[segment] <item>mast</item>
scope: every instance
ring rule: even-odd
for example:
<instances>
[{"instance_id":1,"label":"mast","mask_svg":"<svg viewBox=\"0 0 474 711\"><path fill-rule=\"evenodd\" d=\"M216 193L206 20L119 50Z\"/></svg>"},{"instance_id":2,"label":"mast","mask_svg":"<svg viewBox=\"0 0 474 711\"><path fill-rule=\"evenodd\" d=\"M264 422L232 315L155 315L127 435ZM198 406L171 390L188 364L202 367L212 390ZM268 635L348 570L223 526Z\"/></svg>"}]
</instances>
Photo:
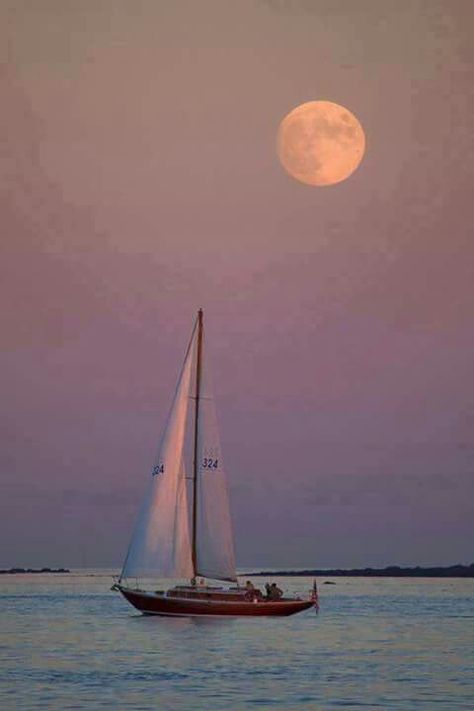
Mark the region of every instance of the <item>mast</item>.
<instances>
[{"instance_id":1,"label":"mast","mask_svg":"<svg viewBox=\"0 0 474 711\"><path fill-rule=\"evenodd\" d=\"M199 416L199 406L201 382L202 358L203 311L199 308L198 315L198 321L196 375L195 407L194 430L194 447L193 470L193 483L192 528L192 554L193 576L195 579L197 572L197 476L199 463L198 462L198 438Z\"/></svg>"}]
</instances>

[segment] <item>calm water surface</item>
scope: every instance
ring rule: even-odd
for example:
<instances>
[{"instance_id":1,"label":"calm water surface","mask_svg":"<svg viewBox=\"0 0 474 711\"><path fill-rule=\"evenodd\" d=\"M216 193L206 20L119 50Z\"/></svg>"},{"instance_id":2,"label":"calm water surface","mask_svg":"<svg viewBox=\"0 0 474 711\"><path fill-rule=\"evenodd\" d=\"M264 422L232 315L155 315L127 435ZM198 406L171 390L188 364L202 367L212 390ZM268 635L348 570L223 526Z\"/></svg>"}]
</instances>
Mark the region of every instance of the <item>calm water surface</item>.
<instances>
[{"instance_id":1,"label":"calm water surface","mask_svg":"<svg viewBox=\"0 0 474 711\"><path fill-rule=\"evenodd\" d=\"M411 709L474 710L473 661L474 580L336 579L336 585L320 585L321 611L318 617L312 610L286 619L203 620L144 617L136 613L118 594L110 592L111 577L97 571L93 574L0 576L0 708L4 711L39 709L213 709ZM309 578L286 578L279 581L284 590L306 594L312 582ZM253 578L260 585L265 580Z\"/></svg>"}]
</instances>

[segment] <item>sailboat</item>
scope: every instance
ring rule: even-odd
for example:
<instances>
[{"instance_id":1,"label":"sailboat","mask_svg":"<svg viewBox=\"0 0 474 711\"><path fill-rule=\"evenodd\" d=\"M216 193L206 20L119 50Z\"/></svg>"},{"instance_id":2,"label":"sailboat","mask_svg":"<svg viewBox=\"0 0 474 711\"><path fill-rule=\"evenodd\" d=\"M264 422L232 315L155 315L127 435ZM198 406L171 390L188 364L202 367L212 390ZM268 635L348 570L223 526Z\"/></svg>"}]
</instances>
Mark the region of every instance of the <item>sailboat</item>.
<instances>
[{"instance_id":1,"label":"sailboat","mask_svg":"<svg viewBox=\"0 0 474 711\"><path fill-rule=\"evenodd\" d=\"M205 341L202 310L198 311L161 442L119 579L112 587L123 595L128 602L144 614L170 616L287 616L318 605L314 590L308 599L281 597L277 599L268 599L255 589L239 586L236 573L234 548L227 482L224 469L208 364L204 354ZM147 589L143 584L158 578L190 581L162 590Z\"/></svg>"}]
</instances>

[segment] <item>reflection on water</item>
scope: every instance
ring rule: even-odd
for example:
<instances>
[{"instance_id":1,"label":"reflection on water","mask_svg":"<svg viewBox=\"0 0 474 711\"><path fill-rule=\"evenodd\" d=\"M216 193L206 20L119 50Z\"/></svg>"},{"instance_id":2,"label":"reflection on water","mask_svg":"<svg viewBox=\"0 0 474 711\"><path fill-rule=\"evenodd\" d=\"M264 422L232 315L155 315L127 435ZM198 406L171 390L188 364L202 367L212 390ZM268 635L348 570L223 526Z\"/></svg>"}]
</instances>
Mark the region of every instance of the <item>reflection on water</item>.
<instances>
[{"instance_id":1,"label":"reflection on water","mask_svg":"<svg viewBox=\"0 0 474 711\"><path fill-rule=\"evenodd\" d=\"M230 628L237 620L231 618L219 617L214 618L210 617L162 617L154 615L145 615L133 612L129 615L129 619L133 619L138 621L147 627L151 624L157 624L171 631L176 630L188 630L194 627L226 627Z\"/></svg>"},{"instance_id":2,"label":"reflection on water","mask_svg":"<svg viewBox=\"0 0 474 711\"><path fill-rule=\"evenodd\" d=\"M462 710L469 708L474 693L470 672L472 665L473 580L336 579L336 585L320 586L321 614L317 617L312 610L290 618L251 619L146 617L136 613L117 593L109 592L110 577L76 574L61 576L1 576L0 581L0 709L37 709L209 709L345 709ZM294 577L276 581L290 593L307 594L312 580Z\"/></svg>"}]
</instances>

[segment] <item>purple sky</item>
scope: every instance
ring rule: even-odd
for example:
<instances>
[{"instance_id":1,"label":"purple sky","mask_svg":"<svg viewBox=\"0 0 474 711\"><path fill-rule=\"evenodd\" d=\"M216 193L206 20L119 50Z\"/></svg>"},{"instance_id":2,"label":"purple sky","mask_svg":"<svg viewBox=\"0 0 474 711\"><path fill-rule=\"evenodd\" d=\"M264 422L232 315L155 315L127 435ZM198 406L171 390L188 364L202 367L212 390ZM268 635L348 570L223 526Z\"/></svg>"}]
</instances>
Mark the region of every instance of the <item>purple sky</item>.
<instances>
[{"instance_id":1,"label":"purple sky","mask_svg":"<svg viewBox=\"0 0 474 711\"><path fill-rule=\"evenodd\" d=\"M230 479L239 566L335 566L471 562L473 533L473 195L474 138L473 5L464 1L326 0L211 1L83 0L4 1L0 7L1 97L0 109L1 319L2 444L1 448L0 565L118 565L123 558L197 308L203 306L211 348L224 454ZM280 119L298 103L321 99L342 103L360 119L367 136L367 154L352 178L333 187L311 188L291 180L276 160L275 139Z\"/></svg>"}]
</instances>

